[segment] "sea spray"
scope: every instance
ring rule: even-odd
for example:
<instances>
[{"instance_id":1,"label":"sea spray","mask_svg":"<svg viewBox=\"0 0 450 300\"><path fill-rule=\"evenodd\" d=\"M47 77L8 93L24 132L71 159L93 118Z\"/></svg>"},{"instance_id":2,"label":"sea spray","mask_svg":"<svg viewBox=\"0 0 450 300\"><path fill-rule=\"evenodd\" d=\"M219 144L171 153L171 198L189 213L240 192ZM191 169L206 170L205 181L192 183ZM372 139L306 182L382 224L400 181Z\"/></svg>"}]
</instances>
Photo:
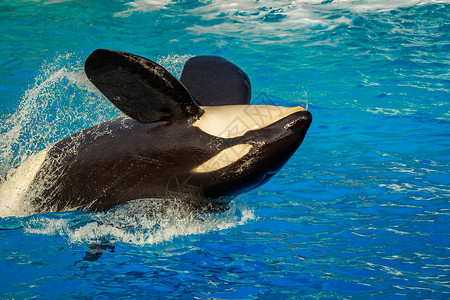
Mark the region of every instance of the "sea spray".
<instances>
[{"instance_id":1,"label":"sea spray","mask_svg":"<svg viewBox=\"0 0 450 300\"><path fill-rule=\"evenodd\" d=\"M23 224L24 230L28 233L41 234L66 238L68 242L76 244L88 243L119 242L140 245L156 244L169 241L177 237L207 233L212 231L223 230L243 225L257 218L252 211L247 208L231 203L230 209L221 213L205 213L189 210L185 207L177 205L176 202L169 203L154 199L145 199L132 201L108 211L95 213L91 212L75 212L44 214L37 215L24 219Z\"/></svg>"},{"instance_id":2,"label":"sea spray","mask_svg":"<svg viewBox=\"0 0 450 300\"><path fill-rule=\"evenodd\" d=\"M19 165L24 159L46 148L53 143L78 131L109 119L119 116L120 114L109 101L104 101L99 93L87 79L83 71L83 61L73 54L63 54L50 61L44 62L33 83L23 95L17 110L1 122L0 129L0 177L4 177L8 170Z\"/></svg>"}]
</instances>

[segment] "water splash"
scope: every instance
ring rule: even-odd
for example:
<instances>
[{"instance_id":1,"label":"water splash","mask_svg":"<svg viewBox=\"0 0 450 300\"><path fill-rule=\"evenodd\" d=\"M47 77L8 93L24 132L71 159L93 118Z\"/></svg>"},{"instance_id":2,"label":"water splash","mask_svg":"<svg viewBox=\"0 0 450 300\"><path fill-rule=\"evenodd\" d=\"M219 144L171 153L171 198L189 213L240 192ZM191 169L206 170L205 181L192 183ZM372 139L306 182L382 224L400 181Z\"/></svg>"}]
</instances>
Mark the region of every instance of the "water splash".
<instances>
[{"instance_id":1,"label":"water splash","mask_svg":"<svg viewBox=\"0 0 450 300\"><path fill-rule=\"evenodd\" d=\"M0 125L0 177L4 176L8 170L19 165L24 159L46 148L53 143L74 133L98 123L106 121L121 115L109 101L104 101L99 93L86 77L83 70L83 61L75 55L70 53L57 56L54 60L44 62L33 83L23 96L18 107L17 111L3 119ZM99 111L103 113L94 113Z\"/></svg>"},{"instance_id":2,"label":"water splash","mask_svg":"<svg viewBox=\"0 0 450 300\"><path fill-rule=\"evenodd\" d=\"M173 53L171 54L166 56L162 56L158 57L157 62L159 64L162 66L174 76L178 78L180 78L182 69L185 63L189 58L193 57L193 55L186 54L182 55L181 55Z\"/></svg>"},{"instance_id":3,"label":"water splash","mask_svg":"<svg viewBox=\"0 0 450 300\"><path fill-rule=\"evenodd\" d=\"M253 212L244 207L237 206L232 203L226 212L215 214L207 214L193 211L174 202L169 203L148 199L132 201L106 212L93 213L89 212L74 212L36 215L23 220L23 226L26 233L41 234L66 238L71 243L79 244L86 243L120 242L139 245L156 244L168 241L180 236L203 234L213 231L227 229L243 225L256 218Z\"/></svg>"}]
</instances>

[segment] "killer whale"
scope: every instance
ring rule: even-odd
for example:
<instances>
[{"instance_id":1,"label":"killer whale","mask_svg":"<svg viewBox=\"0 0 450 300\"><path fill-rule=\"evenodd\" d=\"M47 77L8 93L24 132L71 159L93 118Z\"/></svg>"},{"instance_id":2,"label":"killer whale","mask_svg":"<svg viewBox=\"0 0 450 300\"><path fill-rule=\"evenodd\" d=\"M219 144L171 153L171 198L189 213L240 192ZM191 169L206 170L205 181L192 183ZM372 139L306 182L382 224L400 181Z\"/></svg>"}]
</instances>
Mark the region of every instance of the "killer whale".
<instances>
[{"instance_id":1,"label":"killer whale","mask_svg":"<svg viewBox=\"0 0 450 300\"><path fill-rule=\"evenodd\" d=\"M300 107L291 108L267 105L249 105L251 90L250 81L246 73L225 58L214 56L198 56L187 60L179 81L160 65L143 57L125 52L97 49L85 61L85 71L89 80L126 116L100 124L77 133L54 144L21 164L1 187L0 191L8 188L15 191L11 198L27 203L29 213L75 210L102 211L132 200L147 198L169 199L202 208L211 208L225 206L232 198L264 183L279 171L301 144L313 118L309 112Z\"/></svg>"}]
</instances>

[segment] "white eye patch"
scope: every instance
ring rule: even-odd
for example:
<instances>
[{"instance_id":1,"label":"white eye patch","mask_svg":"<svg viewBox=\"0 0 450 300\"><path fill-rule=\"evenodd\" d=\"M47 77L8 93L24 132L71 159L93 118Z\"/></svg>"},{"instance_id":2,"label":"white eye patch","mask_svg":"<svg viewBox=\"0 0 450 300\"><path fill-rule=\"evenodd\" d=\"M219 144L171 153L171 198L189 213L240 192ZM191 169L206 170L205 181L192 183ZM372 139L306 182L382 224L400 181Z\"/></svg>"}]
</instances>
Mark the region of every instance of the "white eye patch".
<instances>
[{"instance_id":1,"label":"white eye patch","mask_svg":"<svg viewBox=\"0 0 450 300\"><path fill-rule=\"evenodd\" d=\"M293 113L304 110L302 107L293 107L291 108L279 106L265 105L230 105L226 106L203 106L201 107L204 113L193 125L199 128L208 134L223 138L232 138L244 135L248 131L262 128L270 125Z\"/></svg>"},{"instance_id":2,"label":"white eye patch","mask_svg":"<svg viewBox=\"0 0 450 300\"><path fill-rule=\"evenodd\" d=\"M240 144L233 146L223 150L213 157L199 166L194 169L193 172L200 173L205 173L215 171L225 167L237 161L246 155L251 149L253 145L247 144Z\"/></svg>"}]
</instances>

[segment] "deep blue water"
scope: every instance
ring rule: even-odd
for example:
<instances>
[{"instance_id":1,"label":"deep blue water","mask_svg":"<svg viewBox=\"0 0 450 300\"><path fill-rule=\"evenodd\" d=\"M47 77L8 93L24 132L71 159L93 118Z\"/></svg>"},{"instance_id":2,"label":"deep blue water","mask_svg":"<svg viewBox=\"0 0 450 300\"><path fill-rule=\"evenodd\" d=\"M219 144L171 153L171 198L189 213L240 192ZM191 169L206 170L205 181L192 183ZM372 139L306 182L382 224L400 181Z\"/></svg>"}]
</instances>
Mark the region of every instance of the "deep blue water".
<instances>
[{"instance_id":1,"label":"deep blue water","mask_svg":"<svg viewBox=\"0 0 450 300\"><path fill-rule=\"evenodd\" d=\"M179 77L184 62L191 56L205 54L220 55L234 62L247 72L252 82L253 103L308 106L315 119L301 147L287 164L269 183L234 200L229 211L218 215L194 215L176 208L160 215L142 209L140 201L105 213L71 212L0 218L0 299L49 298L192 298L237 299L271 298L324 299L444 299L450 297L449 217L450 213L450 4L445 1L403 1L399 4L383 1L221 1L4 1L0 3L0 176L17 165L25 158L59 140L84 128L120 116L120 112L89 84L82 69L85 58L97 48L127 51L156 60Z\"/></svg>"}]
</instances>

